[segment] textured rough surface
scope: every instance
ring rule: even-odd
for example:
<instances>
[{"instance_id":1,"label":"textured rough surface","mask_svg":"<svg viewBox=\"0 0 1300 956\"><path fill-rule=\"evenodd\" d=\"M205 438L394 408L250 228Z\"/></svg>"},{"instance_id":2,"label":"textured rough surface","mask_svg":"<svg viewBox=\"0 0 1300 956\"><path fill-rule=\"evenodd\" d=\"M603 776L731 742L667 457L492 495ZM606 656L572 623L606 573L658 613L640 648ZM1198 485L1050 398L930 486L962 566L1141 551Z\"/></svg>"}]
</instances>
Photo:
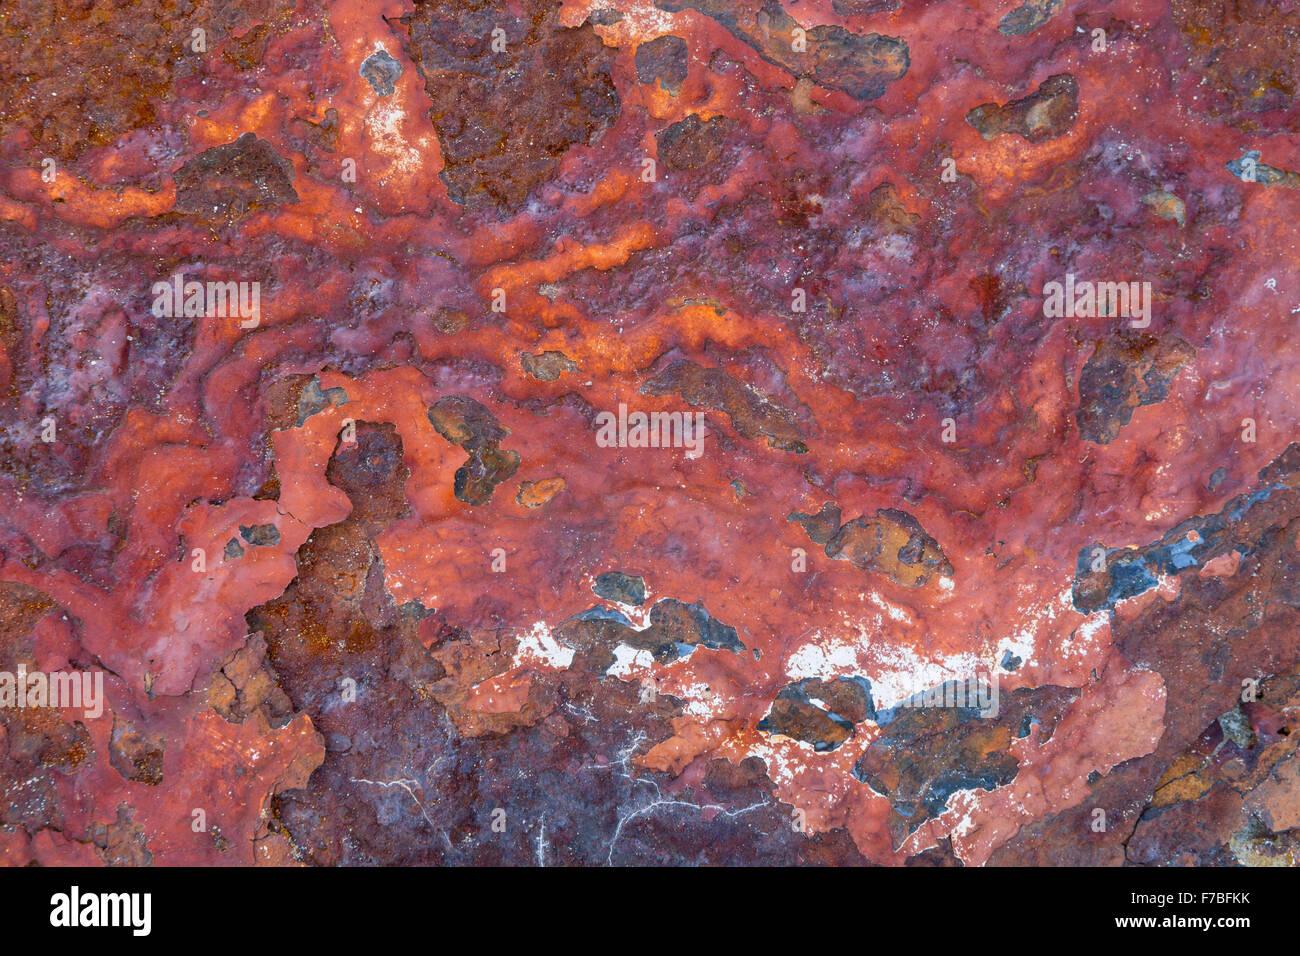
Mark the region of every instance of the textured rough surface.
<instances>
[{"instance_id":1,"label":"textured rough surface","mask_svg":"<svg viewBox=\"0 0 1300 956\"><path fill-rule=\"evenodd\" d=\"M1296 865L1300 856L1300 354L1299 5L1293 0L1005 0L512 0L117 3L10 3L0 13L0 857L9 864L321 864ZM16 707L14 674L102 676L102 712L45 698ZM1089 296L1049 309L1053 284L1124 284L1128 299Z\"/></svg>"}]
</instances>

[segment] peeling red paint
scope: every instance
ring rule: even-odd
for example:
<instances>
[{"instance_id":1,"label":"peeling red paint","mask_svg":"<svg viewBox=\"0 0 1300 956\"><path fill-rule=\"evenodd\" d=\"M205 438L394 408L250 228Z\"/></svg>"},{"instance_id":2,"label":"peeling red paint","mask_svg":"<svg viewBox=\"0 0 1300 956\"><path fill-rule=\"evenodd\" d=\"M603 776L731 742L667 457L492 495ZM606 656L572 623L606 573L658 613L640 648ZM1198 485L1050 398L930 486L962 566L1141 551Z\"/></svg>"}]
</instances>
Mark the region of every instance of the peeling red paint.
<instances>
[{"instance_id":1,"label":"peeling red paint","mask_svg":"<svg viewBox=\"0 0 1300 956\"><path fill-rule=\"evenodd\" d=\"M1289 713L1297 645L1300 490L1294 263L1297 67L1293 5L1141 0L1034 5L678 0L459 0L442 8L342 0L321 7L199 4L181 20L159 4L68 6L0 33L0 66L17 82L0 97L0 667L104 672L105 713L0 708L0 860L20 864L354 863L1294 863L1297 779ZM882 716L914 693L994 674L1003 701L1035 701L1027 727L942 720L895 738ZM1049 318L1043 288L1071 277L1152 284L1150 327L1117 316ZM646 415L704 415L704 455L679 447L602 447L596 418L621 406ZM259 314L157 314L153 284L194 281L259 283ZM923 814L906 813L910 786L936 778L960 784ZM1236 172L1254 149L1265 172L1253 182Z\"/></svg>"}]
</instances>

